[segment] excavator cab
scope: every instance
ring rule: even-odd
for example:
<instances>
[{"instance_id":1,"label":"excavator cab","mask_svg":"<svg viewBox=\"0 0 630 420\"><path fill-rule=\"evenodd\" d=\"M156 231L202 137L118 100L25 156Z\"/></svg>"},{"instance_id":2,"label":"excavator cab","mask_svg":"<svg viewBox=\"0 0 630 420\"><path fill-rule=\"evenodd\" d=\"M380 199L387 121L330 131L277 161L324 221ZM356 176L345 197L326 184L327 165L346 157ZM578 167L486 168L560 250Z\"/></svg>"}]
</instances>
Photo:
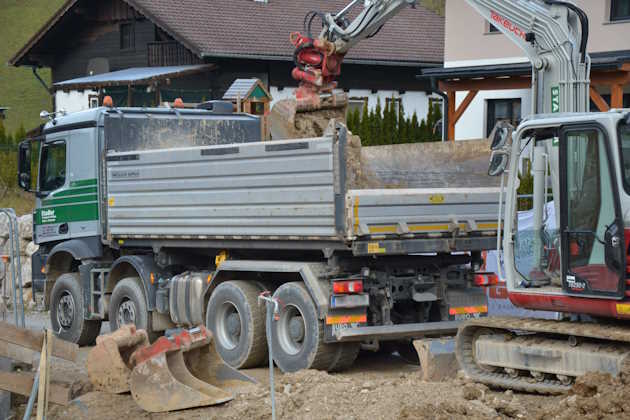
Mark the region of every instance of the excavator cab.
<instances>
[{"instance_id":1,"label":"excavator cab","mask_svg":"<svg viewBox=\"0 0 630 420\"><path fill-rule=\"evenodd\" d=\"M515 132L513 142L495 150L500 156L509 155L508 183L506 207L504 248L508 289L513 300L519 301L519 297L531 295L528 307L566 312L584 312L567 306L567 301L554 309L553 297L569 296L620 300L626 296L626 259L629 235L624 232L624 215L630 206L630 142L630 112L611 111L606 113L556 114L541 115L525 121ZM501 173L501 165L496 157L490 165L492 171ZM530 182L533 194L522 194ZM552 298L535 300L541 293Z\"/></svg>"}]
</instances>

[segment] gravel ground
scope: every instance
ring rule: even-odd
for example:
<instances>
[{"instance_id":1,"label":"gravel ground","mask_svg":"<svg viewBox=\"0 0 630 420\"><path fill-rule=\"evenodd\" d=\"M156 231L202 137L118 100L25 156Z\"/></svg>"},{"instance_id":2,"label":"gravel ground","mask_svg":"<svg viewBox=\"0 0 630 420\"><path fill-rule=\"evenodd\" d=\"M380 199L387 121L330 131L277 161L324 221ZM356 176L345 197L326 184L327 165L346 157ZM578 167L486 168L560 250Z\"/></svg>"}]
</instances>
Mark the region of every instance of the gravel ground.
<instances>
[{"instance_id":1,"label":"gravel ground","mask_svg":"<svg viewBox=\"0 0 630 420\"><path fill-rule=\"evenodd\" d=\"M512 419L615 419L630 418L630 385L622 380L599 374L591 374L579 379L569 395L545 396L490 389L483 385L472 383L462 376L441 382L423 382L420 367L408 364L395 355L367 353L361 353L353 367L345 372L334 374L311 370L288 374L275 370L278 419ZM76 364L53 358L52 369L53 378L73 383L78 397L65 407L52 405L48 419L88 419L93 420L126 418L137 419L271 419L271 406L268 371L265 367L243 371L259 383L236 388L234 400L218 406L156 414L146 413L136 405L130 394L114 395L93 391L87 377L85 365L89 348L82 348ZM28 317L28 326L41 329L47 322L47 315L31 313ZM20 406L17 413L19 419L24 407Z\"/></svg>"}]
</instances>

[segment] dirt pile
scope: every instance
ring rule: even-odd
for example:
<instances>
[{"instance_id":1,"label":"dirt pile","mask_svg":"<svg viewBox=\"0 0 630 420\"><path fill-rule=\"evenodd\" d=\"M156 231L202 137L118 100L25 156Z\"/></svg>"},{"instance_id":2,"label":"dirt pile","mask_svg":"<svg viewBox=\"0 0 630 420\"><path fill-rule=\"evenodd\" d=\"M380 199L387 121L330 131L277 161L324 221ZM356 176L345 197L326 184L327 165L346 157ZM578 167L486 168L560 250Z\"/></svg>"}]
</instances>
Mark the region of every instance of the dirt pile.
<instances>
[{"instance_id":1,"label":"dirt pile","mask_svg":"<svg viewBox=\"0 0 630 420\"><path fill-rule=\"evenodd\" d=\"M630 418L630 378L613 378L610 374L596 373L589 373L578 379L568 394L561 399L558 404L551 406L549 411L540 416L541 419L558 419L562 420L587 419L613 419Z\"/></svg>"}]
</instances>

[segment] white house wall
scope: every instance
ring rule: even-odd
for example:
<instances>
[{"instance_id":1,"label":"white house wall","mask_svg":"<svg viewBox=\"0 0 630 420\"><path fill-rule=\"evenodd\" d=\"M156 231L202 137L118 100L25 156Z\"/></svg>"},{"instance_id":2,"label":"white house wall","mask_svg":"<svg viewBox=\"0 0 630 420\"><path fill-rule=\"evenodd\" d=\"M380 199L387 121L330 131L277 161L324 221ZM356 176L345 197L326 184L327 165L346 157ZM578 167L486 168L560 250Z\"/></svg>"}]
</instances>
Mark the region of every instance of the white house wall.
<instances>
[{"instance_id":1,"label":"white house wall","mask_svg":"<svg viewBox=\"0 0 630 420\"><path fill-rule=\"evenodd\" d=\"M521 119L531 114L531 92L528 88L518 90L499 90L479 91L474 99L460 118L455 127L455 140L466 140L483 138L486 136L487 106L486 101L489 99L521 99ZM458 107L466 96L468 92L457 92L456 97L456 103Z\"/></svg>"},{"instance_id":2,"label":"white house wall","mask_svg":"<svg viewBox=\"0 0 630 420\"><path fill-rule=\"evenodd\" d=\"M401 98L405 113L407 117L411 117L415 111L419 119L425 119L428 113L429 97L433 97L421 91L407 91L401 95L398 91L384 90L380 90L375 93L368 89L350 89L347 94L350 99L359 98L367 98L369 110L373 110L376 106L379 97L383 108L388 98ZM273 97L272 106L277 100L292 98L295 88L284 88L279 91L277 87L271 86L270 93ZM439 96L434 97L439 99Z\"/></svg>"},{"instance_id":3,"label":"white house wall","mask_svg":"<svg viewBox=\"0 0 630 420\"><path fill-rule=\"evenodd\" d=\"M55 109L60 110L62 109L70 113L89 109L89 95L98 95L98 92L91 90L75 91L66 92L62 91L55 91Z\"/></svg>"}]
</instances>

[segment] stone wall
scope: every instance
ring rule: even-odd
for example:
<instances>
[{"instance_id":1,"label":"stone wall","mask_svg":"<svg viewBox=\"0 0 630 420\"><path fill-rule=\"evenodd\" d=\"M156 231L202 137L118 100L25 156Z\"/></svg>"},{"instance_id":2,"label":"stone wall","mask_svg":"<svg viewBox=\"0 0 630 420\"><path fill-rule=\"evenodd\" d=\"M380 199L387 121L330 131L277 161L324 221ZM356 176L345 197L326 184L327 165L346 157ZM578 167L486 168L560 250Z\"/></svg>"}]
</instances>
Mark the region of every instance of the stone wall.
<instances>
[{"instance_id":1,"label":"stone wall","mask_svg":"<svg viewBox=\"0 0 630 420\"><path fill-rule=\"evenodd\" d=\"M20 257L20 268L24 291L24 301L26 309L34 306L31 288L32 281L31 262L32 255L38 250L38 246L33 241L33 224L32 215L28 214L18 218ZM0 215L0 255L10 255L11 251L9 238L10 232L9 225L9 221L6 215ZM4 275L1 281L3 282L0 294L8 298L6 303L10 305L12 301L12 269L7 263L4 267Z\"/></svg>"}]
</instances>

